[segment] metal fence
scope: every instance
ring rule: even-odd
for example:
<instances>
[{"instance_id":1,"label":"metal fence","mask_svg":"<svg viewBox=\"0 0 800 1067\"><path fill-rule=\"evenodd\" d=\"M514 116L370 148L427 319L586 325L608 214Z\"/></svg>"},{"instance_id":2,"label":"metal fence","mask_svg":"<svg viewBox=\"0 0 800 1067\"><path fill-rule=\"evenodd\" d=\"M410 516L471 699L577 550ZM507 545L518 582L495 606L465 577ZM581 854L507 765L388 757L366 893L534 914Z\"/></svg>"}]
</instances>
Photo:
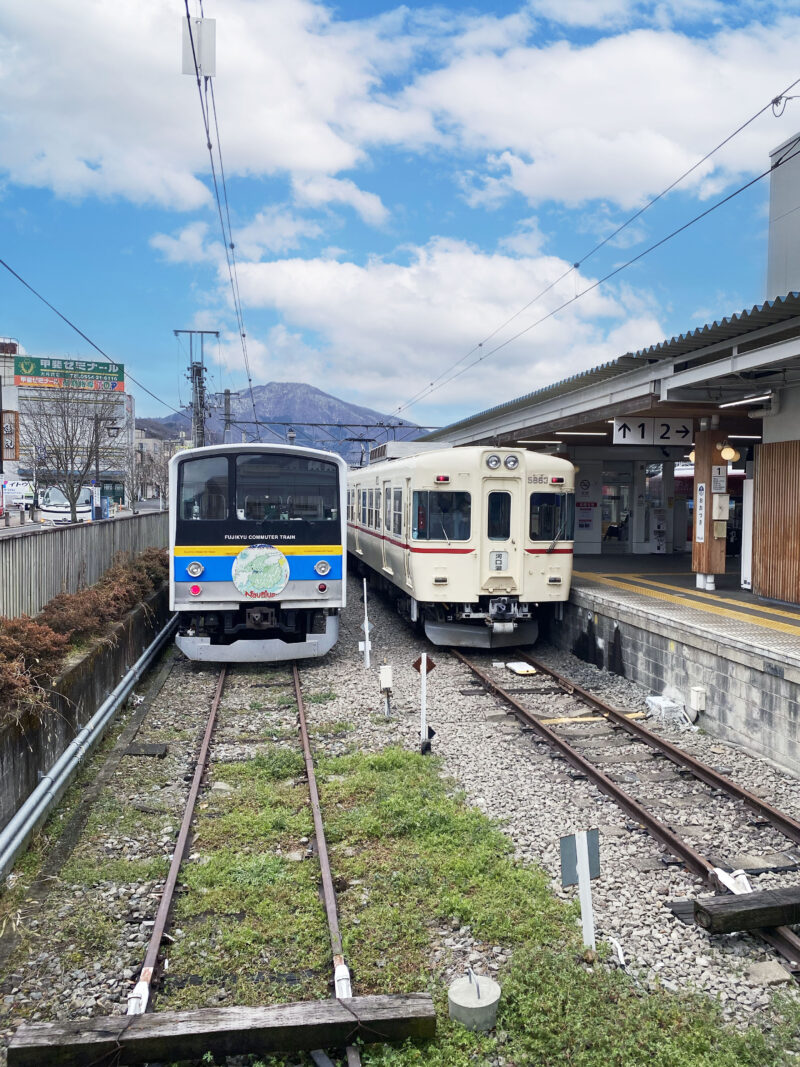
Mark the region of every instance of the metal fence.
<instances>
[{"instance_id":1,"label":"metal fence","mask_svg":"<svg viewBox=\"0 0 800 1067\"><path fill-rule=\"evenodd\" d=\"M36 532L26 532L0 538L0 615L8 617L38 613L47 602L61 592L73 592L100 579L118 553L135 554L151 546L166 547L168 543L168 512L156 512L96 522L53 528L41 528Z\"/></svg>"}]
</instances>

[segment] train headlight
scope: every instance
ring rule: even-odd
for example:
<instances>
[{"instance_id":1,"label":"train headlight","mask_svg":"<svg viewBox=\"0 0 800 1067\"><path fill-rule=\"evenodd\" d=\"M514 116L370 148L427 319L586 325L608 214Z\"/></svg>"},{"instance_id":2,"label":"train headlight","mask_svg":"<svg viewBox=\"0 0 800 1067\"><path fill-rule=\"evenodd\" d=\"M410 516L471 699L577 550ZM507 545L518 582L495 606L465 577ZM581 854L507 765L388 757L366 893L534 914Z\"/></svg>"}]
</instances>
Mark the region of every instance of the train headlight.
<instances>
[{"instance_id":1,"label":"train headlight","mask_svg":"<svg viewBox=\"0 0 800 1067\"><path fill-rule=\"evenodd\" d=\"M317 574L321 576L325 576L330 572L331 568L330 564L325 560L320 560L315 564L314 569Z\"/></svg>"},{"instance_id":2,"label":"train headlight","mask_svg":"<svg viewBox=\"0 0 800 1067\"><path fill-rule=\"evenodd\" d=\"M505 467L509 470L515 470L519 465L519 458L515 455L508 455L505 460Z\"/></svg>"},{"instance_id":3,"label":"train headlight","mask_svg":"<svg viewBox=\"0 0 800 1067\"><path fill-rule=\"evenodd\" d=\"M190 577L197 578L203 573L205 568L203 566L199 561L193 561L187 565L186 570Z\"/></svg>"},{"instance_id":4,"label":"train headlight","mask_svg":"<svg viewBox=\"0 0 800 1067\"><path fill-rule=\"evenodd\" d=\"M487 457L486 462L487 466L492 470L498 469L501 465L501 457L495 454L492 454Z\"/></svg>"}]
</instances>

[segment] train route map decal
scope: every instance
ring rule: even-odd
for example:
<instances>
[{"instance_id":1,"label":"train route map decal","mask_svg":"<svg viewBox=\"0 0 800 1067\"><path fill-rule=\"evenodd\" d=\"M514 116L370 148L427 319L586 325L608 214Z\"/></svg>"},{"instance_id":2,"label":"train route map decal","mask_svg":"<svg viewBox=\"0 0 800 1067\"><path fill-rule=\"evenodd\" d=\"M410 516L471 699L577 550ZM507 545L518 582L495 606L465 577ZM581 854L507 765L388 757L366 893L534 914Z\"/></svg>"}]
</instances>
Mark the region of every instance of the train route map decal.
<instances>
[{"instance_id":1,"label":"train route map decal","mask_svg":"<svg viewBox=\"0 0 800 1067\"><path fill-rule=\"evenodd\" d=\"M270 598L278 595L287 585L290 575L289 563L284 555L277 549L268 545L260 544L247 547L240 552L234 561L232 571L232 580L238 591L248 598Z\"/></svg>"}]
</instances>

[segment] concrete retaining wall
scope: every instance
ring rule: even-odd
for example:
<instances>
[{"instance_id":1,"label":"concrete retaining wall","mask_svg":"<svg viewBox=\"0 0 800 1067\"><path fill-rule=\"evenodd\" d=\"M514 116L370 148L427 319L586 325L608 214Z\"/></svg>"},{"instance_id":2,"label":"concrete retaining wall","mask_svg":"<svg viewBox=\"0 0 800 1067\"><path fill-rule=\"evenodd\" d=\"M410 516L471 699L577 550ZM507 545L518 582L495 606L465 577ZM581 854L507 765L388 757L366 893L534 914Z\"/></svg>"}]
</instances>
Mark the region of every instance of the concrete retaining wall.
<instances>
[{"instance_id":1,"label":"concrete retaining wall","mask_svg":"<svg viewBox=\"0 0 800 1067\"><path fill-rule=\"evenodd\" d=\"M100 641L58 679L53 688L53 710L40 722L29 722L3 728L0 732L0 828L4 827L37 785L41 773L45 773L56 761L79 731L89 720L168 620L168 591L166 587L151 598L146 606L140 606L114 628L108 640Z\"/></svg>"},{"instance_id":2,"label":"concrete retaining wall","mask_svg":"<svg viewBox=\"0 0 800 1067\"><path fill-rule=\"evenodd\" d=\"M608 601L603 595L572 587L571 601L563 606L563 619L551 622L550 638L555 645L603 668L619 673L648 689L652 694L661 694L667 685L678 689L688 707L691 687L700 686L705 690L705 711L700 713L697 724L711 734L727 739L749 751L766 757L796 774L800 761L800 666L759 654L743 645L724 643L706 633L660 620L656 616Z\"/></svg>"}]
</instances>

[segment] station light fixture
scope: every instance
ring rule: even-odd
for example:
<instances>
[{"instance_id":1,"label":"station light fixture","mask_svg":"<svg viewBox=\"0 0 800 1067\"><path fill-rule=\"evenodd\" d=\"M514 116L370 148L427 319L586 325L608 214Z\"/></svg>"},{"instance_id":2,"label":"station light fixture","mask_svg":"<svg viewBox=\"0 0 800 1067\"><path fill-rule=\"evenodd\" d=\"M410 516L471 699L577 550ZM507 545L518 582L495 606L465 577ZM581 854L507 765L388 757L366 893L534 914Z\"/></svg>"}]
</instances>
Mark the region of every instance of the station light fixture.
<instances>
[{"instance_id":1,"label":"station light fixture","mask_svg":"<svg viewBox=\"0 0 800 1067\"><path fill-rule=\"evenodd\" d=\"M751 404L772 399L772 392L767 392L769 393L754 395L737 400L728 402L718 405L720 409Z\"/></svg>"},{"instance_id":2,"label":"station light fixture","mask_svg":"<svg viewBox=\"0 0 800 1067\"><path fill-rule=\"evenodd\" d=\"M519 440L516 444L523 445L531 444L536 445L558 445L562 443L560 440L529 439Z\"/></svg>"},{"instance_id":3,"label":"station light fixture","mask_svg":"<svg viewBox=\"0 0 800 1067\"><path fill-rule=\"evenodd\" d=\"M587 436L596 437L598 436L607 437L607 431L555 431L560 436Z\"/></svg>"}]
</instances>

